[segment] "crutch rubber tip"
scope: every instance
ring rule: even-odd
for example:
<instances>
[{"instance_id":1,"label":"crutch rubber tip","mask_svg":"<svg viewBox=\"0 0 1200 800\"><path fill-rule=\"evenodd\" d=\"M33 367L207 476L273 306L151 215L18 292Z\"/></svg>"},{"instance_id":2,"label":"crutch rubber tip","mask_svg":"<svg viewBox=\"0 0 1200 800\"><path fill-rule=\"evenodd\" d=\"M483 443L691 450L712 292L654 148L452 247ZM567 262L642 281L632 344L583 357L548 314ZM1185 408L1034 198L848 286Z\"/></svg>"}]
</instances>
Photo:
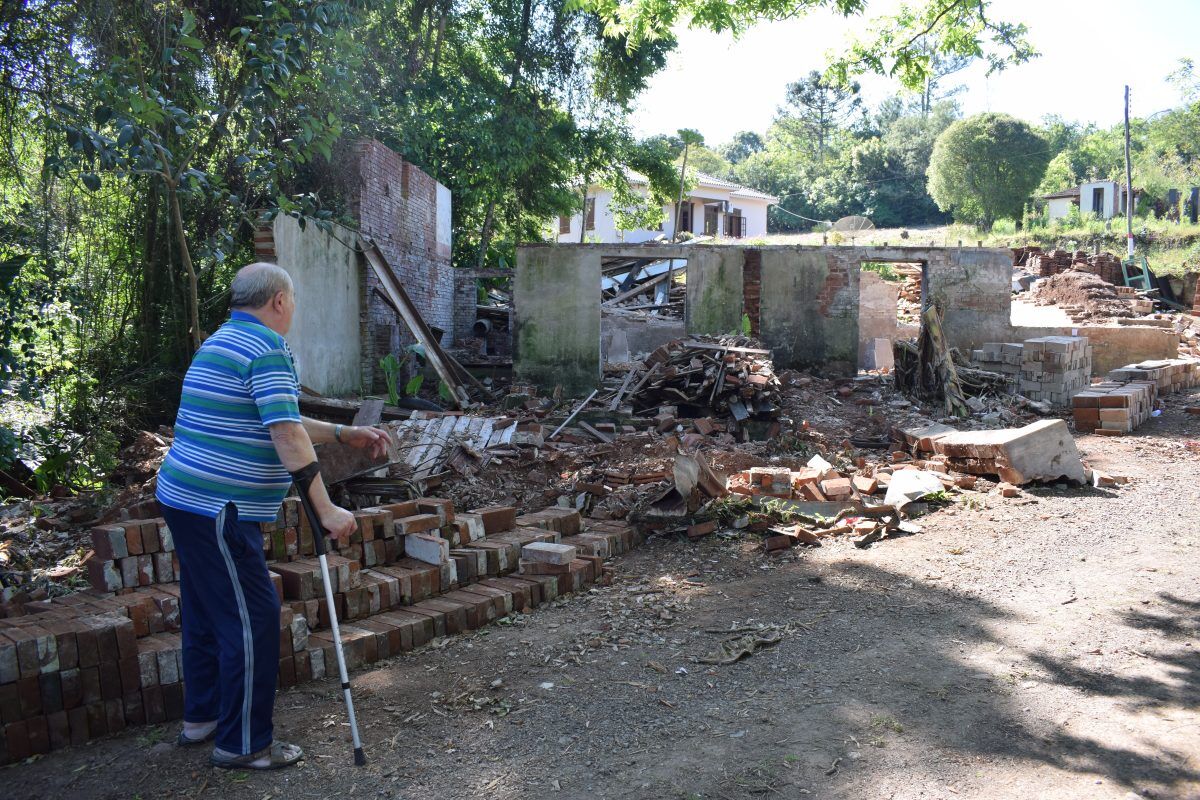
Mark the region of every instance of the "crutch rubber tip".
<instances>
[{"instance_id":1,"label":"crutch rubber tip","mask_svg":"<svg viewBox=\"0 0 1200 800\"><path fill-rule=\"evenodd\" d=\"M356 766L364 766L366 763L365 755L362 747L358 747L354 749L354 762Z\"/></svg>"}]
</instances>

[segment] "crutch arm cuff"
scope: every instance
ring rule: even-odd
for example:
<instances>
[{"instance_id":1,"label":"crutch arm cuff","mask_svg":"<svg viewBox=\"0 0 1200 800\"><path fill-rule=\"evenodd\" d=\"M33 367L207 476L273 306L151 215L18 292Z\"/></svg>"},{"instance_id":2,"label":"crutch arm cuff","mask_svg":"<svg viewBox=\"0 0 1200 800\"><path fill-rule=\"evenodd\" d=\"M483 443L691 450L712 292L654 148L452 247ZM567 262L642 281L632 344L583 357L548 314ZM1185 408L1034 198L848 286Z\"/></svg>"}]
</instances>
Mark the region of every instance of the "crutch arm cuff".
<instances>
[{"instance_id":1,"label":"crutch arm cuff","mask_svg":"<svg viewBox=\"0 0 1200 800\"><path fill-rule=\"evenodd\" d=\"M309 464L301 468L290 473L292 478L301 494L307 498L310 487L313 481L321 474L320 469L319 462L314 461Z\"/></svg>"}]
</instances>

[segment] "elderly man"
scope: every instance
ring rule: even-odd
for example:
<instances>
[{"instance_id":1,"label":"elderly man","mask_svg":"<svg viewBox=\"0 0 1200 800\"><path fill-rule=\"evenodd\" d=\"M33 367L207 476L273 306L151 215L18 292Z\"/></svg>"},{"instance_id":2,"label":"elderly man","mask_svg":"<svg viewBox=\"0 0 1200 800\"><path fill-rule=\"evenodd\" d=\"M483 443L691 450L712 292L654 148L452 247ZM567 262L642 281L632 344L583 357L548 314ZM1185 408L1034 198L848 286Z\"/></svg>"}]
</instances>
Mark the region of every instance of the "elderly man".
<instances>
[{"instance_id":1,"label":"elderly man","mask_svg":"<svg viewBox=\"0 0 1200 800\"><path fill-rule=\"evenodd\" d=\"M273 521L296 472L307 473L316 460L313 442L342 442L381 454L387 447L387 433L374 428L334 425L301 417L298 406L299 384L293 358L285 338L296 306L290 275L275 264L253 263L240 270L232 282L231 319L203 343L186 373L172 446L158 474L156 495L173 536L180 563L185 715L178 745L194 745L216 739L210 763L222 768L271 769L292 765L304 755L298 746L273 740L272 714L278 667L280 605L265 564L259 522ZM352 513L333 505L319 476L310 483L309 496L324 527L334 536L347 537L356 526Z\"/></svg>"}]
</instances>

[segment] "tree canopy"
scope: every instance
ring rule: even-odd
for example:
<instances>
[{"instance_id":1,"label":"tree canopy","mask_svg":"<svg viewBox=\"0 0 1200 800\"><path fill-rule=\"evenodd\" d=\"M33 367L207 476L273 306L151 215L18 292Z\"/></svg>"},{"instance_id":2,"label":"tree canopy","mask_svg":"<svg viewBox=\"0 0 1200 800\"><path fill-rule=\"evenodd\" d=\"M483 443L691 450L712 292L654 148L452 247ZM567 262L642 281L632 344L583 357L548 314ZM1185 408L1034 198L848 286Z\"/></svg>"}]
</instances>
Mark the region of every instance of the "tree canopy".
<instances>
[{"instance_id":1,"label":"tree canopy","mask_svg":"<svg viewBox=\"0 0 1200 800\"><path fill-rule=\"evenodd\" d=\"M1050 160L1050 152L1046 139L1025 122L1004 114L984 113L954 123L940 135L934 145L928 169L929 193L940 209L953 213L956 219L990 226L992 222L1004 216L1019 220L1025 203L1040 182Z\"/></svg>"}]
</instances>

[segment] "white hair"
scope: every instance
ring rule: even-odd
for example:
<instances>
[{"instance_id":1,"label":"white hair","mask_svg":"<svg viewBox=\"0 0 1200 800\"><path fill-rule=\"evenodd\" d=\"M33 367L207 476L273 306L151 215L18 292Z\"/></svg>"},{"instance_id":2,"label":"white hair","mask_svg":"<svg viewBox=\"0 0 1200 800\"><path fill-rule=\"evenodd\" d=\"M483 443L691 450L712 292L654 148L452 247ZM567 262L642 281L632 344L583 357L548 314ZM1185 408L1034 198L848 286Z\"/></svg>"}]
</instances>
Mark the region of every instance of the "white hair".
<instances>
[{"instance_id":1,"label":"white hair","mask_svg":"<svg viewBox=\"0 0 1200 800\"><path fill-rule=\"evenodd\" d=\"M294 291L290 275L282 268L276 264L265 262L255 262L240 269L231 283L231 307L236 308L260 308L267 304L281 291Z\"/></svg>"}]
</instances>

